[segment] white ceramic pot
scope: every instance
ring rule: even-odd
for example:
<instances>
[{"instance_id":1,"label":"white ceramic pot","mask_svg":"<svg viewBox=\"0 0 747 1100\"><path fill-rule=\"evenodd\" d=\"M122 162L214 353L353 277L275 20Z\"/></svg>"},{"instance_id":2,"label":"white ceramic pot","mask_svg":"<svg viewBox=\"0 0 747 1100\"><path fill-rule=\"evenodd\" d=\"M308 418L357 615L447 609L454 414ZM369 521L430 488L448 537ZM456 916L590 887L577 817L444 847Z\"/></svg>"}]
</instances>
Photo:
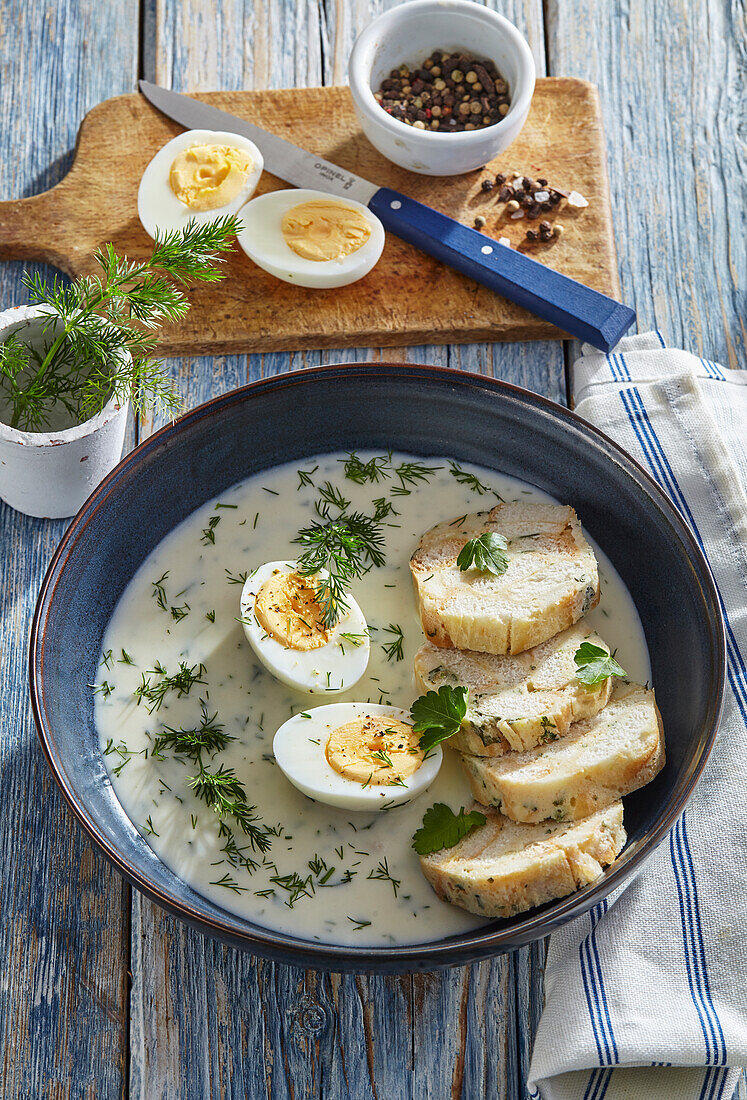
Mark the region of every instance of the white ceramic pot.
<instances>
[{"instance_id":1,"label":"white ceramic pot","mask_svg":"<svg viewBox=\"0 0 747 1100\"><path fill-rule=\"evenodd\" d=\"M0 421L0 498L16 510L34 517L55 518L70 517L76 513L93 490L121 459L129 405L110 400L100 413L84 423L58 431L30 432L20 431ZM0 312L0 343L15 331L27 330L22 337L33 339L40 334L39 308L22 306Z\"/></svg>"},{"instance_id":2,"label":"white ceramic pot","mask_svg":"<svg viewBox=\"0 0 747 1100\"><path fill-rule=\"evenodd\" d=\"M428 175L458 175L481 168L516 139L527 117L535 84L535 66L530 47L516 27L502 15L470 0L413 0L390 9L373 21L356 40L349 62L349 81L357 117L366 136L382 155L405 169ZM391 70L403 64L419 64L436 49L461 52L492 60L509 86L511 100L509 112L499 123L478 130L452 133L415 129L384 111L373 95Z\"/></svg>"}]
</instances>

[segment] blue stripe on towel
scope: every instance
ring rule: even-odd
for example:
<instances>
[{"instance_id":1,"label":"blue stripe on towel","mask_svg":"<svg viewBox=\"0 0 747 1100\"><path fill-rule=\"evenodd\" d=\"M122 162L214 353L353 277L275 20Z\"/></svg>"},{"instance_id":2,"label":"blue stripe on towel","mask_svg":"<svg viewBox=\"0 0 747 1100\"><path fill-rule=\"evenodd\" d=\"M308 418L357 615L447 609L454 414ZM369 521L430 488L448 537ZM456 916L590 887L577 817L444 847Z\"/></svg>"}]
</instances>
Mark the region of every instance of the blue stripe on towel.
<instances>
[{"instance_id":1,"label":"blue stripe on towel","mask_svg":"<svg viewBox=\"0 0 747 1100\"><path fill-rule=\"evenodd\" d=\"M703 541L687 501L678 484L667 457L651 424L640 394L635 386L629 390L620 392L620 396L655 478L669 494L688 520L700 547L705 552ZM747 666L736 641L720 592L717 587L718 597L725 623L729 664L727 675L743 718L747 722Z\"/></svg>"},{"instance_id":2,"label":"blue stripe on towel","mask_svg":"<svg viewBox=\"0 0 747 1100\"><path fill-rule=\"evenodd\" d=\"M579 954L583 983L592 1030L597 1048L600 1065L609 1065L620 1061L613 1031L596 941L596 927L601 917L607 911L608 905L606 900L589 911L591 929L579 946Z\"/></svg>"},{"instance_id":3,"label":"blue stripe on towel","mask_svg":"<svg viewBox=\"0 0 747 1100\"><path fill-rule=\"evenodd\" d=\"M712 1003L710 985L707 970L704 942L701 936L698 946L697 962L702 973L707 995L707 1009L717 1032L716 1043L717 1056L716 1065L726 1065L727 1055L723 1030L717 1013ZM678 823L681 827L681 841L687 857L687 866L692 877L691 886L694 911L698 927L701 927L700 906L697 885L687 829L687 815L685 811Z\"/></svg>"},{"instance_id":4,"label":"blue stripe on towel","mask_svg":"<svg viewBox=\"0 0 747 1100\"><path fill-rule=\"evenodd\" d=\"M692 861L687 860L682 840L683 813L670 834L670 852L679 899L682 927L684 952L691 997L700 1021L706 1048L706 1065L713 1065L721 1061L716 1032L721 1030L715 1011L710 1003L710 992L706 975L699 915L693 904L694 880Z\"/></svg>"},{"instance_id":5,"label":"blue stripe on towel","mask_svg":"<svg viewBox=\"0 0 747 1100\"><path fill-rule=\"evenodd\" d=\"M700 360L707 374L712 378L717 380L726 381L726 379L722 368L716 363L701 358Z\"/></svg>"},{"instance_id":6,"label":"blue stripe on towel","mask_svg":"<svg viewBox=\"0 0 747 1100\"><path fill-rule=\"evenodd\" d=\"M596 1069L591 1073L587 1087L584 1093L583 1100L603 1100L609 1086L612 1076L612 1069Z\"/></svg>"},{"instance_id":7,"label":"blue stripe on towel","mask_svg":"<svg viewBox=\"0 0 747 1100\"><path fill-rule=\"evenodd\" d=\"M631 381L630 374L622 356L612 353L607 353L606 358L612 374L615 381Z\"/></svg>"},{"instance_id":8,"label":"blue stripe on towel","mask_svg":"<svg viewBox=\"0 0 747 1100\"><path fill-rule=\"evenodd\" d=\"M726 1051L722 1028L711 997L692 857L687 840L684 814L670 835L670 851L680 902L685 956L692 999L699 1016L704 1037L708 1064L726 1064ZM668 492L686 516L701 547L703 543L691 511L649 418L638 389L633 387L627 391L620 391L620 397L653 475ZM727 641L730 659L729 680L738 699L740 682L739 665L744 669L744 664L718 593L727 626ZM732 669L735 663L737 675L733 678Z\"/></svg>"},{"instance_id":9,"label":"blue stripe on towel","mask_svg":"<svg viewBox=\"0 0 747 1100\"><path fill-rule=\"evenodd\" d=\"M707 1070L698 1100L721 1100L725 1088L728 1080L729 1070L711 1067Z\"/></svg>"}]
</instances>

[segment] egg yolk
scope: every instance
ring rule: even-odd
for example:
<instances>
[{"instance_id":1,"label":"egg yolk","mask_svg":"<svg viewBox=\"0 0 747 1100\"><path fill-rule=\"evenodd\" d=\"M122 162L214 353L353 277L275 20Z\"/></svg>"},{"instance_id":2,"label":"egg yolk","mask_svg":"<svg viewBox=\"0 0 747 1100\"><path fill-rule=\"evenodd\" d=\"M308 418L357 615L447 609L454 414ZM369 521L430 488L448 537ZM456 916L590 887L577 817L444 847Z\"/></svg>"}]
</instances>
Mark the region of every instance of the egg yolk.
<instances>
[{"instance_id":1,"label":"egg yolk","mask_svg":"<svg viewBox=\"0 0 747 1100\"><path fill-rule=\"evenodd\" d=\"M328 643L329 633L322 621L323 611L316 598L316 589L312 578L295 573L283 573L277 570L261 585L255 601L255 614L264 631L287 648L304 651L316 649Z\"/></svg>"},{"instance_id":2,"label":"egg yolk","mask_svg":"<svg viewBox=\"0 0 747 1100\"><path fill-rule=\"evenodd\" d=\"M234 147L221 145L196 145L182 151L173 162L170 171L169 182L175 196L188 207L197 211L212 210L226 205L236 197L244 186L252 166L252 159L242 150Z\"/></svg>"},{"instance_id":3,"label":"egg yolk","mask_svg":"<svg viewBox=\"0 0 747 1100\"><path fill-rule=\"evenodd\" d=\"M413 774L422 764L425 755L418 745L419 737L408 724L383 716L363 716L341 726L332 731L325 749L327 759L332 768L346 778L359 782L364 786L396 784Z\"/></svg>"},{"instance_id":4,"label":"egg yolk","mask_svg":"<svg viewBox=\"0 0 747 1100\"><path fill-rule=\"evenodd\" d=\"M302 258L319 262L341 259L359 250L371 237L371 225L361 211L331 200L319 199L299 204L286 212L281 223L281 230L285 241L289 248Z\"/></svg>"}]
</instances>

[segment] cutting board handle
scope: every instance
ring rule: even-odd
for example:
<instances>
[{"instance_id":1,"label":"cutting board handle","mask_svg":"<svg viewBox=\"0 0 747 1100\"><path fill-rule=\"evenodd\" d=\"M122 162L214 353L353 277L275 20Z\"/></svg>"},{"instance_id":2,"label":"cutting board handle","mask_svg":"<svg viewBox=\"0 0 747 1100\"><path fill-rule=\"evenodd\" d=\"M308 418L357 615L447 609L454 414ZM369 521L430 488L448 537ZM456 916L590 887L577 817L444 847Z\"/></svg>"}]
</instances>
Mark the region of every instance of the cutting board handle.
<instances>
[{"instance_id":1,"label":"cutting board handle","mask_svg":"<svg viewBox=\"0 0 747 1100\"><path fill-rule=\"evenodd\" d=\"M68 274L74 273L71 261L76 254L84 250L88 242L77 242L71 238L75 231L75 222L70 204L64 196L68 189L58 186L38 195L22 199L0 202L0 260L35 260L51 264Z\"/></svg>"}]
</instances>

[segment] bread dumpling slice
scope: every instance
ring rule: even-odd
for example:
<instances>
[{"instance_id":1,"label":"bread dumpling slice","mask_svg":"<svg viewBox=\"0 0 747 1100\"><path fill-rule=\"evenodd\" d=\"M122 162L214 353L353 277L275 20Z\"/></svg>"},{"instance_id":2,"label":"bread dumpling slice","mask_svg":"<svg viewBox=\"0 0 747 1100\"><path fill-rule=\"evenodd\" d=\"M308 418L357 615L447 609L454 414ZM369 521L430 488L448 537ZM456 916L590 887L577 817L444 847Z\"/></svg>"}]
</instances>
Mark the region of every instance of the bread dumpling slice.
<instances>
[{"instance_id":1,"label":"bread dumpling slice","mask_svg":"<svg viewBox=\"0 0 747 1100\"><path fill-rule=\"evenodd\" d=\"M474 797L483 804L492 806L516 822L537 822L549 819L560 821L579 820L650 782L663 767L665 760L663 730L653 691L635 683L618 682L605 709L594 717L575 723L562 739L521 753L511 753L493 759L463 754L462 761Z\"/></svg>"},{"instance_id":2,"label":"bread dumpling slice","mask_svg":"<svg viewBox=\"0 0 747 1100\"><path fill-rule=\"evenodd\" d=\"M438 690L443 684L468 687L468 710L459 732L450 739L450 745L460 751L488 757L499 756L510 750L525 751L539 744L552 742L565 734L572 723L594 715L607 704L611 690L611 678L589 687L578 680L575 654L585 640L610 652L602 639L581 621L540 645L516 655L498 655L438 647L427 641L415 655L414 666L416 683L422 692Z\"/></svg>"},{"instance_id":3,"label":"bread dumpling slice","mask_svg":"<svg viewBox=\"0 0 747 1100\"><path fill-rule=\"evenodd\" d=\"M506 918L567 895L596 880L615 859L626 842L622 803L618 802L572 824L544 822L540 825L519 824L494 811L488 811L486 823L473 831L454 847L420 858L423 873L440 898L485 918Z\"/></svg>"},{"instance_id":4,"label":"bread dumpling slice","mask_svg":"<svg viewBox=\"0 0 747 1100\"><path fill-rule=\"evenodd\" d=\"M568 506L540 503L501 503L489 512L479 512L438 524L424 535L410 561L424 632L433 645L498 654L519 653L541 643L580 620L599 600L599 583L596 557L586 540L574 510ZM466 542L488 532L496 532L507 539L507 570L500 576L471 567L462 571L456 561Z\"/></svg>"}]
</instances>

